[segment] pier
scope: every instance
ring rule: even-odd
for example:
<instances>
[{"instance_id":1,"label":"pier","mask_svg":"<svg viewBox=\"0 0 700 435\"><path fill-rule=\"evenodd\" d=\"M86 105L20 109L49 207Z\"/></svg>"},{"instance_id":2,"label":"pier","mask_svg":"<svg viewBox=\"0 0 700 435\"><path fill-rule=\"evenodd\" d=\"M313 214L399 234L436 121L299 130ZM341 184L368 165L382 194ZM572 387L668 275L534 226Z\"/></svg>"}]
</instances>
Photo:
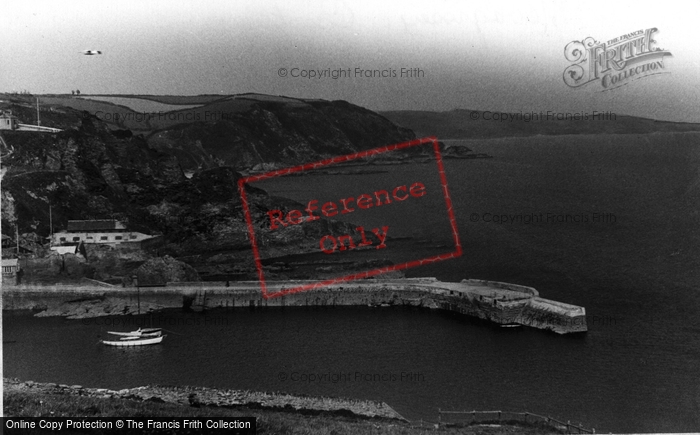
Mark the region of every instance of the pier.
<instances>
[{"instance_id":1,"label":"pier","mask_svg":"<svg viewBox=\"0 0 700 435\"><path fill-rule=\"evenodd\" d=\"M270 299L263 298L257 281L169 283L158 287L106 287L98 285L10 286L3 288L3 309L30 309L39 311L38 316L63 316L76 319L109 315L142 314L168 308L183 308L201 310L220 308L248 308L316 306L409 306L448 310L507 326L519 325L552 331L561 334L587 332L585 308L539 297L538 291L531 287L505 283L470 279L459 282L441 282L434 278L408 278L391 280L369 279L335 284L316 290L306 291ZM310 281L268 281L268 290L279 291L296 287Z\"/></svg>"}]
</instances>

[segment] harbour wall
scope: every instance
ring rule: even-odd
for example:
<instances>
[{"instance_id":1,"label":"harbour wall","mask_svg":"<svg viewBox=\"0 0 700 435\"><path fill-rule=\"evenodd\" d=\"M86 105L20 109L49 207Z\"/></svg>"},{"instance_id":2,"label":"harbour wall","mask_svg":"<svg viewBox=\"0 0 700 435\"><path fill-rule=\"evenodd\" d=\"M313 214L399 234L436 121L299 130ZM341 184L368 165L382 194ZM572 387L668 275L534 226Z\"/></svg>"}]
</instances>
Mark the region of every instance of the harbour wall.
<instances>
[{"instance_id":1,"label":"harbour wall","mask_svg":"<svg viewBox=\"0 0 700 435\"><path fill-rule=\"evenodd\" d=\"M475 280L464 280L459 283L442 282L432 278L389 280L364 280L330 285L321 289L306 291L268 299L263 298L257 282L233 282L171 283L162 287L108 287L97 285L70 286L66 285L44 286L20 286L3 288L3 310L38 310L37 316L63 316L75 319L111 315L142 314L168 308L180 308L198 310L221 308L249 308L315 306L409 306L448 310L490 321L502 325L520 325L549 330L559 333L586 332L585 308L541 298L534 288L512 284ZM302 282L268 282L268 289L278 291L299 286Z\"/></svg>"}]
</instances>

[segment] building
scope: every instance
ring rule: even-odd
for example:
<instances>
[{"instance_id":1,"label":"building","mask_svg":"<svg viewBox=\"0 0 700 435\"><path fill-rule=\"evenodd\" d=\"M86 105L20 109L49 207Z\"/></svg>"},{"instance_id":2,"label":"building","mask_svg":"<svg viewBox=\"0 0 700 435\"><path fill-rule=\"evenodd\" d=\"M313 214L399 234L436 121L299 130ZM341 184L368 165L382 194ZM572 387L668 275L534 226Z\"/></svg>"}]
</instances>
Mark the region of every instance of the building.
<instances>
[{"instance_id":1,"label":"building","mask_svg":"<svg viewBox=\"0 0 700 435\"><path fill-rule=\"evenodd\" d=\"M16 258L7 259L3 258L1 261L2 267L2 284L11 284L15 285L19 283L19 275L20 269L19 260Z\"/></svg>"},{"instance_id":2,"label":"building","mask_svg":"<svg viewBox=\"0 0 700 435\"><path fill-rule=\"evenodd\" d=\"M127 245L127 244L143 246L155 241L154 239L160 239L160 236L153 236L134 231L130 231L120 222L116 220L69 220L66 231L56 232L52 237L52 245L57 246L85 244Z\"/></svg>"},{"instance_id":3,"label":"building","mask_svg":"<svg viewBox=\"0 0 700 435\"><path fill-rule=\"evenodd\" d=\"M11 259L2 259L2 270L3 276L6 274L12 274L10 275L16 274L19 270L19 261L16 257Z\"/></svg>"},{"instance_id":4,"label":"building","mask_svg":"<svg viewBox=\"0 0 700 435\"><path fill-rule=\"evenodd\" d=\"M50 250L55 252L60 255L69 254L73 254L75 255L78 251L77 252L78 246L76 245L73 245L69 246L51 246Z\"/></svg>"},{"instance_id":5,"label":"building","mask_svg":"<svg viewBox=\"0 0 700 435\"><path fill-rule=\"evenodd\" d=\"M0 130L17 130L19 122L17 118L13 115L11 110L2 110L0 113Z\"/></svg>"}]
</instances>

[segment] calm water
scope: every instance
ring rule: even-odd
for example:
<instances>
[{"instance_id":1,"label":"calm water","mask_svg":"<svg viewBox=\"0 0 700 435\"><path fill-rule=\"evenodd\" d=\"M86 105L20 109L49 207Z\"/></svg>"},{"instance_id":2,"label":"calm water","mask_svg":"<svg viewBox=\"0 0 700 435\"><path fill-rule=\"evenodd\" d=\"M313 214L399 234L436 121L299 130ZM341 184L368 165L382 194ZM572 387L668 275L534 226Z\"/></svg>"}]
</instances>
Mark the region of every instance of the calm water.
<instances>
[{"instance_id":1,"label":"calm water","mask_svg":"<svg viewBox=\"0 0 700 435\"><path fill-rule=\"evenodd\" d=\"M546 297L587 307L590 332L580 337L564 337L535 330L503 330L455 315L408 308L354 308L239 310L192 314L172 311L154 316L147 322L172 331L161 346L124 350L97 345L98 336L109 330L126 330L147 318L106 318L80 322L4 313L4 354L5 376L99 387L118 388L154 383L282 391L383 400L409 419L437 420L437 409L500 409L547 414L604 431L688 431L700 429L700 303L699 224L698 135L653 136L570 137L464 142L476 151L494 155L490 160L446 162L447 177L465 253L461 258L408 270L408 276L434 276L447 281L470 277L500 280L535 286ZM429 195L345 215L345 220L369 227L389 225L389 236L410 236L416 239L387 241L387 249L361 255L377 255L401 262L451 250L451 238L433 164L391 167L389 174L288 177L256 185L306 204L310 199L332 200L421 180ZM485 223L484 215L580 215L579 222ZM614 214L615 222L592 221L594 213ZM313 382L301 380L312 373L324 379Z\"/></svg>"}]
</instances>

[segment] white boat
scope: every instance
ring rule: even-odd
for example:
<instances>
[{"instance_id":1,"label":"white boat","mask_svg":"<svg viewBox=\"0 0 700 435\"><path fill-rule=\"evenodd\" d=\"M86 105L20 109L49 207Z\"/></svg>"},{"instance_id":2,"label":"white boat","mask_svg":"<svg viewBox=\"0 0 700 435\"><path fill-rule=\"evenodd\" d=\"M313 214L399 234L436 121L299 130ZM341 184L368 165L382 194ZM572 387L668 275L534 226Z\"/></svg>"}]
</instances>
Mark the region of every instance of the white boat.
<instances>
[{"instance_id":1,"label":"white boat","mask_svg":"<svg viewBox=\"0 0 700 435\"><path fill-rule=\"evenodd\" d=\"M139 328L138 330L129 332L116 332L108 331L107 333L120 336L135 337L141 337L145 338L150 337L157 337L161 335L162 328L144 328L146 329Z\"/></svg>"},{"instance_id":2,"label":"white boat","mask_svg":"<svg viewBox=\"0 0 700 435\"><path fill-rule=\"evenodd\" d=\"M122 338L118 341L101 340L105 345L114 346L126 347L131 346L140 346L145 345L156 344L161 343L165 336L161 334L161 336L151 338L131 337L126 337Z\"/></svg>"},{"instance_id":3,"label":"white boat","mask_svg":"<svg viewBox=\"0 0 700 435\"><path fill-rule=\"evenodd\" d=\"M162 328L140 328L136 331L133 332L149 333L153 333L158 332L159 334L162 330Z\"/></svg>"}]
</instances>

